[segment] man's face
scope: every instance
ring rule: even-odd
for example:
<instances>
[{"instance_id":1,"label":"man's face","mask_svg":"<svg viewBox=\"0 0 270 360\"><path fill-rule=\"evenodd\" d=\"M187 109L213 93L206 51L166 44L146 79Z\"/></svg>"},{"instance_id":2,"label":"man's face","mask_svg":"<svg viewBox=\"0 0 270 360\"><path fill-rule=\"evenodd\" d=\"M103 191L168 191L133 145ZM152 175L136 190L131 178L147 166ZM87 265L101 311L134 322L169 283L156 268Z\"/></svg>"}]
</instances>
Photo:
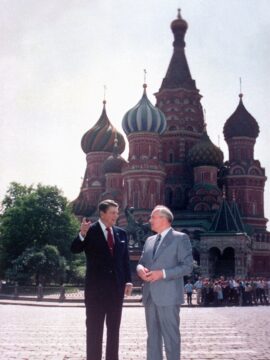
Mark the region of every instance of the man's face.
<instances>
[{"instance_id":1,"label":"man's face","mask_svg":"<svg viewBox=\"0 0 270 360\"><path fill-rule=\"evenodd\" d=\"M149 222L152 230L158 233L162 232L168 225L167 223L167 219L162 214L161 215L159 210L154 210L151 214Z\"/></svg>"},{"instance_id":2,"label":"man's face","mask_svg":"<svg viewBox=\"0 0 270 360\"><path fill-rule=\"evenodd\" d=\"M109 206L105 213L101 211L100 212L100 218L103 223L108 227L114 226L117 220L119 215L119 211L118 207L113 206Z\"/></svg>"}]
</instances>

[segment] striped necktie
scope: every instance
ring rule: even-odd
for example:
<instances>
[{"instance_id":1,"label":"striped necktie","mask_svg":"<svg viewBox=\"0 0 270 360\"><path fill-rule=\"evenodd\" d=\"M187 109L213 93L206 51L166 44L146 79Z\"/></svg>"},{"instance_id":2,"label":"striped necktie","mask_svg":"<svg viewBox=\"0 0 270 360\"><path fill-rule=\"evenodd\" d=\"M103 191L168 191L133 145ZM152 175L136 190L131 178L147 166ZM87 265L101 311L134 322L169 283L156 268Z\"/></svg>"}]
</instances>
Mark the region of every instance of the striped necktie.
<instances>
[{"instance_id":1,"label":"striped necktie","mask_svg":"<svg viewBox=\"0 0 270 360\"><path fill-rule=\"evenodd\" d=\"M161 239L161 234L158 234L156 238L155 243L153 249L153 257L154 257L156 252Z\"/></svg>"}]
</instances>

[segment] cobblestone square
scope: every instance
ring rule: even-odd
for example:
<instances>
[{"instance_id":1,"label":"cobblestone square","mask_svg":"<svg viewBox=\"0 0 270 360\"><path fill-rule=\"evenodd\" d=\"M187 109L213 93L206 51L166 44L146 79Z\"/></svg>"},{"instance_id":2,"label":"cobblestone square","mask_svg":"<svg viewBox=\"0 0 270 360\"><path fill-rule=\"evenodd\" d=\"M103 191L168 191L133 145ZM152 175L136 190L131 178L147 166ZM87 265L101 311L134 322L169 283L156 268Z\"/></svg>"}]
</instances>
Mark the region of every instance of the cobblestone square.
<instances>
[{"instance_id":1,"label":"cobblestone square","mask_svg":"<svg viewBox=\"0 0 270 360\"><path fill-rule=\"evenodd\" d=\"M181 311L182 360L270 360L270 307L259 306L255 307L190 308L184 306ZM85 359L85 311L83 307L74 306L70 307L59 306L53 307L7 305L0 305L0 341L1 347L0 360L69 360ZM124 307L121 331L120 360L145 360L146 334L143 307Z\"/></svg>"}]
</instances>

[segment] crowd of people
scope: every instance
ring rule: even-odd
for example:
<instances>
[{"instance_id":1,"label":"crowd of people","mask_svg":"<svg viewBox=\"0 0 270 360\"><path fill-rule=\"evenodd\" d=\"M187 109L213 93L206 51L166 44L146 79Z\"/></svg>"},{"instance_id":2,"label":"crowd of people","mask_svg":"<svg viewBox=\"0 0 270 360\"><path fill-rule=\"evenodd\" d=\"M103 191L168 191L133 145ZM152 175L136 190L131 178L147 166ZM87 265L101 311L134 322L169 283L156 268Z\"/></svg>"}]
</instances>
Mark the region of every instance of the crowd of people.
<instances>
[{"instance_id":1,"label":"crowd of people","mask_svg":"<svg viewBox=\"0 0 270 360\"><path fill-rule=\"evenodd\" d=\"M195 304L203 306L218 306L237 305L241 306L256 305L270 305L270 279L262 278L239 279L231 277L226 279L223 275L218 278L214 279L200 277L193 283L189 279L185 286L185 290L187 302L190 306Z\"/></svg>"}]
</instances>

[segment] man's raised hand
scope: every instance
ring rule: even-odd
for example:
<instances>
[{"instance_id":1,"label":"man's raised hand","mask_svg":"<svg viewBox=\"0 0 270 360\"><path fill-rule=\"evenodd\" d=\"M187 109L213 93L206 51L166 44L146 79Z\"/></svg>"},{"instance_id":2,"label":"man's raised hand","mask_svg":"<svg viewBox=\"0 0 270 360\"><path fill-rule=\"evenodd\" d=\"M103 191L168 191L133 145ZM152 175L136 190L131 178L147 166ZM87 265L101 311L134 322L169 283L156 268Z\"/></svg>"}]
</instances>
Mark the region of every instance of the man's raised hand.
<instances>
[{"instance_id":1,"label":"man's raised hand","mask_svg":"<svg viewBox=\"0 0 270 360\"><path fill-rule=\"evenodd\" d=\"M80 229L80 233L82 237L85 237L90 227L91 223L91 221L87 218L84 217L81 224Z\"/></svg>"}]
</instances>

